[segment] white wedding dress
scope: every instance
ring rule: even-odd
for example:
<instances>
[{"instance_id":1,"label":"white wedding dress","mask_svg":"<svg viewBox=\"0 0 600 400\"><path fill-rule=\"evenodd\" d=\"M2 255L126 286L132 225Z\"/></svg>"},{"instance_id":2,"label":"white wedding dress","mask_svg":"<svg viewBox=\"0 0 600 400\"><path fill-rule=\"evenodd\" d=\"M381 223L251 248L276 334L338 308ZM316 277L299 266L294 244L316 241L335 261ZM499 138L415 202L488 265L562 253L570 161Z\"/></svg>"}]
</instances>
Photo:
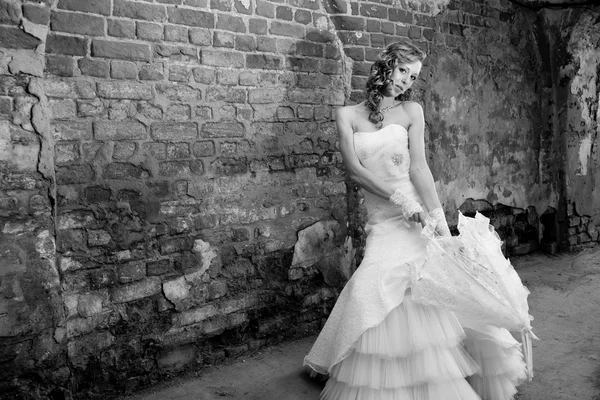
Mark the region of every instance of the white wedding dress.
<instances>
[{"instance_id":1,"label":"white wedding dress","mask_svg":"<svg viewBox=\"0 0 600 400\"><path fill-rule=\"evenodd\" d=\"M487 332L472 330L467 326L477 326L477 321L468 321L468 312L464 316L465 323L453 313L444 309L415 303L410 297L411 263L424 261L426 254L426 239L420 236L421 225L403 220L399 206L364 191L364 198L368 214L366 247L363 261L341 293L324 327L304 362L313 372L330 376L320 397L324 400L507 400L516 393L516 385L526 374L519 343L505 330L492 328ZM407 195L422 203L409 177L408 131L402 125L392 124L374 132L358 132L354 134L355 151L363 166Z\"/></svg>"}]
</instances>

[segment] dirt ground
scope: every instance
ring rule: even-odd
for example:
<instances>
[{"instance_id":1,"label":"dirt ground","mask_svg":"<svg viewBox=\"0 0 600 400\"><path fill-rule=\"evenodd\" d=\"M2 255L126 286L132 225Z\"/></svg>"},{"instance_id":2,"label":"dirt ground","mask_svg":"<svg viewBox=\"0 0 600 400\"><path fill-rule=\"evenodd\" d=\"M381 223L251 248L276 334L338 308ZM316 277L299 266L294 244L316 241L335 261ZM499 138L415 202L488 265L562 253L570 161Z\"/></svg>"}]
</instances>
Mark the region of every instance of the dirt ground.
<instances>
[{"instance_id":1,"label":"dirt ground","mask_svg":"<svg viewBox=\"0 0 600 400\"><path fill-rule=\"evenodd\" d=\"M516 258L511 261L531 293L529 298L530 312L535 318L532 324L535 332L541 340L534 343L534 380L521 384L516 400L600 400L600 247L576 253L561 254L554 256L539 253ZM121 400L205 400L228 399L265 400L316 400L324 384L307 377L301 368L302 360L315 338L310 337L298 341L290 342L266 349L245 358L240 358L227 364L188 374Z\"/></svg>"}]
</instances>

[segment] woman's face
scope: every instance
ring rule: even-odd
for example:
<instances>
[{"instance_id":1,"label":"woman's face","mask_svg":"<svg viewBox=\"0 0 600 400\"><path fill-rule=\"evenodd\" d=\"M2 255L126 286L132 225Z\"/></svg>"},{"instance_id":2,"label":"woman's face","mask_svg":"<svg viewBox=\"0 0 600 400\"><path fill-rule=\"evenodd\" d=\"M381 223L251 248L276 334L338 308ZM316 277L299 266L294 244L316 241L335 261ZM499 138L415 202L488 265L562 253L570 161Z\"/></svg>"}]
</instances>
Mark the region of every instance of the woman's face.
<instances>
[{"instance_id":1,"label":"woman's face","mask_svg":"<svg viewBox=\"0 0 600 400\"><path fill-rule=\"evenodd\" d=\"M394 98L403 93L411 87L418 77L422 67L422 64L419 60L411 63L400 64L395 68L390 77L392 81L382 93L385 96Z\"/></svg>"}]
</instances>

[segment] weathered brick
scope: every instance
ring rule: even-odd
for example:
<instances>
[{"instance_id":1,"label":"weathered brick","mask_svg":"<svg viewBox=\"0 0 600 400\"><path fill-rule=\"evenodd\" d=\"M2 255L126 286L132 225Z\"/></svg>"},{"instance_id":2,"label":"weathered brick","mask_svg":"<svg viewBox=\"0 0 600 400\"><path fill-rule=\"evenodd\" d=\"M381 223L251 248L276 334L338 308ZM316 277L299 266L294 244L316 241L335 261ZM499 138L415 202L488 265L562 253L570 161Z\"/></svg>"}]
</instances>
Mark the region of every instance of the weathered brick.
<instances>
[{"instance_id":1,"label":"weathered brick","mask_svg":"<svg viewBox=\"0 0 600 400\"><path fill-rule=\"evenodd\" d=\"M162 57L169 58L173 61L195 61L199 60L198 53L198 49L195 47L186 46L182 45L168 45L160 43L154 44L154 53L155 57Z\"/></svg>"},{"instance_id":2,"label":"weathered brick","mask_svg":"<svg viewBox=\"0 0 600 400\"><path fill-rule=\"evenodd\" d=\"M95 140L128 140L145 139L147 136L146 129L144 125L138 122L129 122L121 121L117 122L105 121L96 121L93 123L94 135Z\"/></svg>"},{"instance_id":3,"label":"weathered brick","mask_svg":"<svg viewBox=\"0 0 600 400\"><path fill-rule=\"evenodd\" d=\"M107 22L107 29L108 35L116 37L129 38L134 38L136 29L135 22L130 20L108 19Z\"/></svg>"},{"instance_id":4,"label":"weathered brick","mask_svg":"<svg viewBox=\"0 0 600 400\"><path fill-rule=\"evenodd\" d=\"M250 19L249 22L249 32L254 34L263 35L267 33L268 31L268 25L266 21L262 19Z\"/></svg>"},{"instance_id":5,"label":"weathered brick","mask_svg":"<svg viewBox=\"0 0 600 400\"><path fill-rule=\"evenodd\" d=\"M244 103L246 100L246 90L244 89L235 88L224 86L214 86L206 88L206 100L210 102L218 101L222 101L234 103Z\"/></svg>"},{"instance_id":6,"label":"weathered brick","mask_svg":"<svg viewBox=\"0 0 600 400\"><path fill-rule=\"evenodd\" d=\"M144 143L143 146L144 153L158 160L162 160L166 158L166 144L164 143Z\"/></svg>"},{"instance_id":7,"label":"weathered brick","mask_svg":"<svg viewBox=\"0 0 600 400\"><path fill-rule=\"evenodd\" d=\"M194 114L198 117L205 120L211 120L212 118L212 110L210 107L206 106L197 106L194 110Z\"/></svg>"},{"instance_id":8,"label":"weathered brick","mask_svg":"<svg viewBox=\"0 0 600 400\"><path fill-rule=\"evenodd\" d=\"M37 5L27 3L23 5L23 14L25 18L34 23L41 25L47 26L49 22L50 18L50 11L49 7Z\"/></svg>"},{"instance_id":9,"label":"weathered brick","mask_svg":"<svg viewBox=\"0 0 600 400\"><path fill-rule=\"evenodd\" d=\"M170 41L180 42L184 42L184 43L188 42L188 28L183 26L171 25L165 25L165 40Z\"/></svg>"},{"instance_id":10,"label":"weathered brick","mask_svg":"<svg viewBox=\"0 0 600 400\"><path fill-rule=\"evenodd\" d=\"M294 21L295 21L304 25L309 25L312 21L312 14L311 12L306 10L299 9L295 11L294 17Z\"/></svg>"},{"instance_id":11,"label":"weathered brick","mask_svg":"<svg viewBox=\"0 0 600 400\"><path fill-rule=\"evenodd\" d=\"M276 9L276 18L279 20L292 21L293 19L293 11L291 7L287 6L277 6Z\"/></svg>"},{"instance_id":12,"label":"weathered brick","mask_svg":"<svg viewBox=\"0 0 600 400\"><path fill-rule=\"evenodd\" d=\"M320 71L324 74L331 75L341 75L343 72L343 66L341 62L342 61L332 60L323 60L321 63L321 67Z\"/></svg>"},{"instance_id":13,"label":"weathered brick","mask_svg":"<svg viewBox=\"0 0 600 400\"><path fill-rule=\"evenodd\" d=\"M93 246L103 246L109 244L112 239L111 235L107 231L103 230L88 230L88 245ZM104 201L108 201L110 198L110 191L108 191L108 197L104 196ZM98 202L96 200L92 202Z\"/></svg>"},{"instance_id":14,"label":"weathered brick","mask_svg":"<svg viewBox=\"0 0 600 400\"><path fill-rule=\"evenodd\" d=\"M222 29L231 31L235 32L244 33L246 32L246 26L243 18L236 16L228 14L219 14L218 17L216 27L218 29Z\"/></svg>"},{"instance_id":15,"label":"weathered brick","mask_svg":"<svg viewBox=\"0 0 600 400\"><path fill-rule=\"evenodd\" d=\"M410 26L409 31L409 38L413 39L417 39L421 38L421 28L416 26Z\"/></svg>"},{"instance_id":16,"label":"weathered brick","mask_svg":"<svg viewBox=\"0 0 600 400\"><path fill-rule=\"evenodd\" d=\"M360 7L360 15L367 17L377 18L382 19L387 19L388 15L388 9L385 5L371 4L367 4L363 3Z\"/></svg>"},{"instance_id":17,"label":"weathered brick","mask_svg":"<svg viewBox=\"0 0 600 400\"><path fill-rule=\"evenodd\" d=\"M296 45L296 54L304 56L323 57L324 51L325 46L323 44L306 41L299 41Z\"/></svg>"},{"instance_id":18,"label":"weathered brick","mask_svg":"<svg viewBox=\"0 0 600 400\"><path fill-rule=\"evenodd\" d=\"M127 60L142 61L150 61L151 57L151 53L149 45L145 44L111 41L98 39L94 39L92 43L92 56Z\"/></svg>"},{"instance_id":19,"label":"weathered brick","mask_svg":"<svg viewBox=\"0 0 600 400\"><path fill-rule=\"evenodd\" d=\"M105 31L104 26L104 20L101 16L96 16L65 11L53 11L51 14L51 29L54 31L59 31L94 36L104 36Z\"/></svg>"},{"instance_id":20,"label":"weathered brick","mask_svg":"<svg viewBox=\"0 0 600 400\"><path fill-rule=\"evenodd\" d=\"M238 0L234 0L234 6L236 11L241 14L251 15L252 13L252 3L250 2Z\"/></svg>"},{"instance_id":21,"label":"weathered brick","mask_svg":"<svg viewBox=\"0 0 600 400\"><path fill-rule=\"evenodd\" d=\"M303 8L314 10L318 10L320 6L320 2L316 0L290 0L289 3L290 5L298 7Z\"/></svg>"},{"instance_id":22,"label":"weathered brick","mask_svg":"<svg viewBox=\"0 0 600 400\"><path fill-rule=\"evenodd\" d=\"M84 56L87 52L87 39L78 37L62 35L51 34L47 36L46 49L47 53L52 53L68 55L73 55Z\"/></svg>"},{"instance_id":23,"label":"weathered brick","mask_svg":"<svg viewBox=\"0 0 600 400\"><path fill-rule=\"evenodd\" d=\"M56 55L46 55L46 61L45 70L47 73L59 76L65 76L69 77L75 75L75 66L74 59L68 56ZM0 39L0 46L2 46L2 39ZM0 28L0 37L2 33Z\"/></svg>"},{"instance_id":24,"label":"weathered brick","mask_svg":"<svg viewBox=\"0 0 600 400\"><path fill-rule=\"evenodd\" d=\"M237 35L235 38L235 49L239 51L248 52L254 52L257 48L256 37L249 35Z\"/></svg>"},{"instance_id":25,"label":"weathered brick","mask_svg":"<svg viewBox=\"0 0 600 400\"><path fill-rule=\"evenodd\" d=\"M53 138L57 141L80 140L91 140L91 131L89 122L85 121L56 121L52 123L52 128Z\"/></svg>"},{"instance_id":26,"label":"weathered brick","mask_svg":"<svg viewBox=\"0 0 600 400\"><path fill-rule=\"evenodd\" d=\"M115 16L143 20L159 22L165 22L167 18L166 7L162 5L150 4L146 2L140 2L121 0L114 0L113 16Z\"/></svg>"},{"instance_id":27,"label":"weathered brick","mask_svg":"<svg viewBox=\"0 0 600 400\"><path fill-rule=\"evenodd\" d=\"M336 15L331 17L332 21L335 25L337 29L341 30L350 31L364 31L365 27L365 18L346 16Z\"/></svg>"},{"instance_id":28,"label":"weathered brick","mask_svg":"<svg viewBox=\"0 0 600 400\"><path fill-rule=\"evenodd\" d=\"M98 59L82 58L78 60L78 66L82 74L84 75L107 78L110 70L108 62Z\"/></svg>"},{"instance_id":29,"label":"weathered brick","mask_svg":"<svg viewBox=\"0 0 600 400\"><path fill-rule=\"evenodd\" d=\"M135 153L136 144L131 142L116 142L113 148L113 160L121 160L125 161Z\"/></svg>"},{"instance_id":30,"label":"weathered brick","mask_svg":"<svg viewBox=\"0 0 600 400\"><path fill-rule=\"evenodd\" d=\"M305 37L305 29L303 26L275 21L273 21L270 26L269 33L276 35L292 37L301 38Z\"/></svg>"},{"instance_id":31,"label":"weathered brick","mask_svg":"<svg viewBox=\"0 0 600 400\"><path fill-rule=\"evenodd\" d=\"M111 74L111 78L118 79L137 79L137 67L135 63L127 61L112 60L110 67Z\"/></svg>"},{"instance_id":32,"label":"weathered brick","mask_svg":"<svg viewBox=\"0 0 600 400\"><path fill-rule=\"evenodd\" d=\"M78 143L59 143L55 145L55 161L60 164L61 163L69 163L74 162L78 160L80 156Z\"/></svg>"},{"instance_id":33,"label":"weathered brick","mask_svg":"<svg viewBox=\"0 0 600 400\"><path fill-rule=\"evenodd\" d=\"M164 78L163 67L163 63L154 63L152 64L145 64L140 67L139 76L139 80L163 80Z\"/></svg>"},{"instance_id":34,"label":"weathered brick","mask_svg":"<svg viewBox=\"0 0 600 400\"><path fill-rule=\"evenodd\" d=\"M397 8L389 8L388 13L389 11L389 20L393 22L399 22L408 24L412 24L413 22L413 14L407 11Z\"/></svg>"},{"instance_id":35,"label":"weathered brick","mask_svg":"<svg viewBox=\"0 0 600 400\"><path fill-rule=\"evenodd\" d=\"M58 167L56 170L56 178L58 183L62 185L88 183L94 180L94 173L90 165L70 165L67 167Z\"/></svg>"},{"instance_id":36,"label":"weathered brick","mask_svg":"<svg viewBox=\"0 0 600 400\"><path fill-rule=\"evenodd\" d=\"M227 11L232 11L232 1L228 0L210 0L210 8L214 10Z\"/></svg>"},{"instance_id":37,"label":"weathered brick","mask_svg":"<svg viewBox=\"0 0 600 400\"><path fill-rule=\"evenodd\" d=\"M201 60L202 64L207 65L220 67L224 67L243 68L245 65L244 55L241 53L237 53L229 51L225 51L210 49L201 49Z\"/></svg>"},{"instance_id":38,"label":"weathered brick","mask_svg":"<svg viewBox=\"0 0 600 400\"><path fill-rule=\"evenodd\" d=\"M233 48L235 41L235 36L232 32L215 31L213 37L213 46L218 47Z\"/></svg>"},{"instance_id":39,"label":"weathered brick","mask_svg":"<svg viewBox=\"0 0 600 400\"><path fill-rule=\"evenodd\" d=\"M12 106L13 102L11 97L0 97L0 114L3 114L8 115L12 112L13 108Z\"/></svg>"},{"instance_id":40,"label":"weathered brick","mask_svg":"<svg viewBox=\"0 0 600 400\"><path fill-rule=\"evenodd\" d=\"M104 178L107 179L125 180L132 179L138 179L144 175L145 171L139 166L127 163L114 162L108 165L104 170Z\"/></svg>"},{"instance_id":41,"label":"weathered brick","mask_svg":"<svg viewBox=\"0 0 600 400\"><path fill-rule=\"evenodd\" d=\"M74 100L68 99L50 99L49 103L52 114L52 119L74 119L76 116L76 104Z\"/></svg>"},{"instance_id":42,"label":"weathered brick","mask_svg":"<svg viewBox=\"0 0 600 400\"><path fill-rule=\"evenodd\" d=\"M197 28L189 28L189 42L196 45L205 46L209 46L212 44L211 37L212 39L211 31L207 29Z\"/></svg>"},{"instance_id":43,"label":"weathered brick","mask_svg":"<svg viewBox=\"0 0 600 400\"><path fill-rule=\"evenodd\" d=\"M146 278L146 265L144 261L134 261L117 267L117 277L120 283L128 283L140 280Z\"/></svg>"},{"instance_id":44,"label":"weathered brick","mask_svg":"<svg viewBox=\"0 0 600 400\"><path fill-rule=\"evenodd\" d=\"M243 124L236 122L208 122L203 125L201 129L201 133L202 137L209 138L221 138L241 137L245 136L245 129Z\"/></svg>"},{"instance_id":45,"label":"weathered brick","mask_svg":"<svg viewBox=\"0 0 600 400\"><path fill-rule=\"evenodd\" d=\"M123 303L141 299L147 297L160 293L162 289L161 280L157 277L148 277L147 279L126 285L113 288L111 292L111 298L114 303Z\"/></svg>"},{"instance_id":46,"label":"weathered brick","mask_svg":"<svg viewBox=\"0 0 600 400\"><path fill-rule=\"evenodd\" d=\"M167 109L165 116L166 119L170 121L185 121L190 119L191 113L190 106L186 104L171 104Z\"/></svg>"},{"instance_id":47,"label":"weathered brick","mask_svg":"<svg viewBox=\"0 0 600 400\"><path fill-rule=\"evenodd\" d=\"M196 10L179 8L168 8L168 19L170 23L189 26L207 28L215 28L215 18L214 13Z\"/></svg>"},{"instance_id":48,"label":"weathered brick","mask_svg":"<svg viewBox=\"0 0 600 400\"><path fill-rule=\"evenodd\" d=\"M257 104L280 103L284 101L285 95L284 91L268 89L249 89L249 103L253 104Z\"/></svg>"},{"instance_id":49,"label":"weathered brick","mask_svg":"<svg viewBox=\"0 0 600 400\"><path fill-rule=\"evenodd\" d=\"M202 322L218 314L217 308L213 305L206 305L199 308L188 310L178 313L172 315L172 322L174 326L183 326L195 324Z\"/></svg>"},{"instance_id":50,"label":"weathered brick","mask_svg":"<svg viewBox=\"0 0 600 400\"><path fill-rule=\"evenodd\" d=\"M257 15L269 18L275 18L275 8L274 4L271 3L266 1L260 0L256 0L256 6L255 11Z\"/></svg>"},{"instance_id":51,"label":"weathered brick","mask_svg":"<svg viewBox=\"0 0 600 400\"><path fill-rule=\"evenodd\" d=\"M192 102L197 101L202 99L201 91L186 85L179 85L168 83L157 83L155 87L157 94L165 97L172 101L183 102Z\"/></svg>"},{"instance_id":52,"label":"weathered brick","mask_svg":"<svg viewBox=\"0 0 600 400\"><path fill-rule=\"evenodd\" d=\"M144 83L130 82L98 82L97 87L98 96L101 97L111 99L130 99L147 100L152 99L152 91L150 86Z\"/></svg>"},{"instance_id":53,"label":"weathered brick","mask_svg":"<svg viewBox=\"0 0 600 400\"><path fill-rule=\"evenodd\" d=\"M191 170L190 166L190 162L182 160L183 161L164 161L159 163L159 175L161 176L168 177L185 176L190 174Z\"/></svg>"},{"instance_id":54,"label":"weathered brick","mask_svg":"<svg viewBox=\"0 0 600 400\"><path fill-rule=\"evenodd\" d=\"M0 48L21 49L34 49L41 43L40 39L29 34L25 32L17 27L9 26L0 26Z\"/></svg>"},{"instance_id":55,"label":"weathered brick","mask_svg":"<svg viewBox=\"0 0 600 400\"><path fill-rule=\"evenodd\" d=\"M217 71L217 83L220 85L236 86L239 81L240 72L237 70L227 70L223 69Z\"/></svg>"},{"instance_id":56,"label":"weathered brick","mask_svg":"<svg viewBox=\"0 0 600 400\"><path fill-rule=\"evenodd\" d=\"M183 65L171 65L169 69L169 81L176 82L188 82L190 75L190 67Z\"/></svg>"},{"instance_id":57,"label":"weathered brick","mask_svg":"<svg viewBox=\"0 0 600 400\"><path fill-rule=\"evenodd\" d=\"M318 72L320 68L320 64L318 60L306 58L288 57L287 59L288 69L299 72Z\"/></svg>"},{"instance_id":58,"label":"weathered brick","mask_svg":"<svg viewBox=\"0 0 600 400\"><path fill-rule=\"evenodd\" d=\"M151 125L151 135L153 139L161 141L188 141L195 140L198 136L198 131L196 123L191 122L183 123L174 123L166 122L168 123L156 122Z\"/></svg>"},{"instance_id":59,"label":"weathered brick","mask_svg":"<svg viewBox=\"0 0 600 400\"><path fill-rule=\"evenodd\" d=\"M164 36L164 29L162 24L149 22L142 22L138 21L136 24L136 35L139 39L153 41L162 41Z\"/></svg>"},{"instance_id":60,"label":"weathered brick","mask_svg":"<svg viewBox=\"0 0 600 400\"><path fill-rule=\"evenodd\" d=\"M88 13L92 13L104 15L108 16L110 13L111 1L109 0L79 1L81 0L59 0L57 7L64 10L79 11Z\"/></svg>"},{"instance_id":61,"label":"weathered brick","mask_svg":"<svg viewBox=\"0 0 600 400\"><path fill-rule=\"evenodd\" d=\"M277 39L272 37L264 36L259 36L257 39L257 50L265 52L276 53L278 52L277 43Z\"/></svg>"},{"instance_id":62,"label":"weathered brick","mask_svg":"<svg viewBox=\"0 0 600 400\"><path fill-rule=\"evenodd\" d=\"M211 156L215 154L215 145L213 141L212 141L206 140L208 141L201 141L194 143L193 150L194 156L199 157L207 157Z\"/></svg>"},{"instance_id":63,"label":"weathered brick","mask_svg":"<svg viewBox=\"0 0 600 400\"><path fill-rule=\"evenodd\" d=\"M246 58L246 62L247 68L260 69L274 69L278 70L283 68L283 63L281 57L272 55L264 54L247 54Z\"/></svg>"}]
</instances>

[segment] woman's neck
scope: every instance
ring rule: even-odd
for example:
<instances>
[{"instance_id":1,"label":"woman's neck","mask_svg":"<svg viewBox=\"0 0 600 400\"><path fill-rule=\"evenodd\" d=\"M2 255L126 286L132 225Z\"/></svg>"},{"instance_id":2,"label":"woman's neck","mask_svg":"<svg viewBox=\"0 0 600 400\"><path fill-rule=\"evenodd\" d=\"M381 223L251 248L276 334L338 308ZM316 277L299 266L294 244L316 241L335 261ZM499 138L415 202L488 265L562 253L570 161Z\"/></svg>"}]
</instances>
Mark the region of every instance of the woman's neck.
<instances>
[{"instance_id":1,"label":"woman's neck","mask_svg":"<svg viewBox=\"0 0 600 400\"><path fill-rule=\"evenodd\" d=\"M380 104L380 108L390 107L398 103L396 99L392 97L384 97L381 103Z\"/></svg>"}]
</instances>

